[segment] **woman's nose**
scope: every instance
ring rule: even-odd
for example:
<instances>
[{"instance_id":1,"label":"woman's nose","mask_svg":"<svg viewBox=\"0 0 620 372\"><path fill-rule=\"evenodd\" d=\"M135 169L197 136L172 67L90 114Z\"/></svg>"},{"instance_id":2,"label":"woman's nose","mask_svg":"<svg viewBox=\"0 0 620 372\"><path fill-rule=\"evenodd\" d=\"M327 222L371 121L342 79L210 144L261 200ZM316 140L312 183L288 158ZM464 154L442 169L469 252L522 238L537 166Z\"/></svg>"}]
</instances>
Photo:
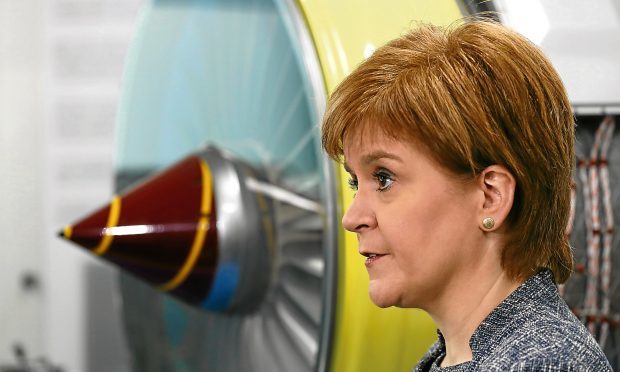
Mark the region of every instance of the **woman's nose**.
<instances>
[{"instance_id":1,"label":"woman's nose","mask_svg":"<svg viewBox=\"0 0 620 372\"><path fill-rule=\"evenodd\" d=\"M349 231L359 233L366 229L372 228L376 226L376 221L375 216L367 201L362 194L358 192L348 209L346 211L342 219L342 224L345 229Z\"/></svg>"}]
</instances>

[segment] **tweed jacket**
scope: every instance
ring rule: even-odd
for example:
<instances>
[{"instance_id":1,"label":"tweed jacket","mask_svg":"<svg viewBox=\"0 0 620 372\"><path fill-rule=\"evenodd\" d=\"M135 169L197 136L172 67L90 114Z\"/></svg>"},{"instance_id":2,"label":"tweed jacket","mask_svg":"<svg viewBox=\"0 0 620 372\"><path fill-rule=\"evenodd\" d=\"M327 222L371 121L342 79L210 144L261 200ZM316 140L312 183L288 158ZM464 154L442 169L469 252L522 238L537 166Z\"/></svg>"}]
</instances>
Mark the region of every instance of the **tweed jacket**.
<instances>
[{"instance_id":1,"label":"tweed jacket","mask_svg":"<svg viewBox=\"0 0 620 372\"><path fill-rule=\"evenodd\" d=\"M445 354L445 344L440 331L438 340L429 350L414 369L415 372L506 371L523 372L528 371L577 371L612 372L612 368L599 346L583 325L572 313L558 292L551 271L543 269L520 286L491 312L479 326L470 339L470 345L473 357L472 361L445 368L439 368L436 362L441 360Z\"/></svg>"}]
</instances>

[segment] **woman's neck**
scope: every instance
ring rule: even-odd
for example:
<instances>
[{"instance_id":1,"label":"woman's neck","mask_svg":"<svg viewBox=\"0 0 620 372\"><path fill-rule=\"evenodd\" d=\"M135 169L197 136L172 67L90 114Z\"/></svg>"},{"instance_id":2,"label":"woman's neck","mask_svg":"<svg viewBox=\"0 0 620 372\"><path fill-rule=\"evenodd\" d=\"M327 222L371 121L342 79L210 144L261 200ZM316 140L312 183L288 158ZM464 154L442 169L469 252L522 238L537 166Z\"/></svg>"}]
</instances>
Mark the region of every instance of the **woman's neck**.
<instances>
[{"instance_id":1,"label":"woman's neck","mask_svg":"<svg viewBox=\"0 0 620 372\"><path fill-rule=\"evenodd\" d=\"M451 292L443 295L443 300L437 303L431 308L427 310L442 333L446 346L446 354L440 366L444 367L459 364L471 360L473 356L469 342L473 334L483 320L507 297L522 283L511 279L510 279L501 268L494 265L479 265L475 271L462 276L460 283L456 286L452 286Z\"/></svg>"}]
</instances>

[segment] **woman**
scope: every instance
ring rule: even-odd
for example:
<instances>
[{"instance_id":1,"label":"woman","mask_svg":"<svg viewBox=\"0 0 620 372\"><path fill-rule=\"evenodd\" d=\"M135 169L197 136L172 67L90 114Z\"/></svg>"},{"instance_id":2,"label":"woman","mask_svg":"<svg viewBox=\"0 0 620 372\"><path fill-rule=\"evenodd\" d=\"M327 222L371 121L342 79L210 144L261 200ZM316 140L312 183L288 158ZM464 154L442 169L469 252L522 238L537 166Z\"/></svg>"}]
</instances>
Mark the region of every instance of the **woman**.
<instances>
[{"instance_id":1,"label":"woman","mask_svg":"<svg viewBox=\"0 0 620 372\"><path fill-rule=\"evenodd\" d=\"M597 344L559 296L555 284L565 282L572 269L572 256L565 232L569 214L571 173L574 161L574 123L570 105L560 78L542 53L523 37L493 22L473 21L447 29L424 25L379 49L342 82L332 96L324 119L322 137L324 149L334 158L343 161L356 195L342 222L346 229L357 234L370 279L369 294L375 305L421 308L429 313L438 327L439 339L419 363L415 371L611 371L611 367Z\"/></svg>"}]
</instances>

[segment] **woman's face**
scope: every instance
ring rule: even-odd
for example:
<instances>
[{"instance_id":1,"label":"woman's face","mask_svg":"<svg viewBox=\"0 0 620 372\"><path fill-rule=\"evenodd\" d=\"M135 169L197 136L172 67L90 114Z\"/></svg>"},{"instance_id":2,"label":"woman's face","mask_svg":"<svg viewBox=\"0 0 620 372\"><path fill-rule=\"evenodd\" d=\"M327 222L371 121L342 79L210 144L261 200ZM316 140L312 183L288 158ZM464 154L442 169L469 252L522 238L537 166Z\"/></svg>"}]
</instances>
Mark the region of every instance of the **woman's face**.
<instances>
[{"instance_id":1,"label":"woman's face","mask_svg":"<svg viewBox=\"0 0 620 372\"><path fill-rule=\"evenodd\" d=\"M428 310L435 302L450 298L452 292L462 287L463 281L475 266L482 236L477 219L478 208L484 203L484 194L476 187L475 182L465 182L438 164L413 143L391 139L382 134L363 130L364 136L354 133L346 137L344 143L345 167L351 175L351 185L357 192L342 221L344 228L357 234L359 242L359 253L367 257L365 264L370 277L369 293L372 300L378 306L420 307Z\"/></svg>"}]
</instances>

